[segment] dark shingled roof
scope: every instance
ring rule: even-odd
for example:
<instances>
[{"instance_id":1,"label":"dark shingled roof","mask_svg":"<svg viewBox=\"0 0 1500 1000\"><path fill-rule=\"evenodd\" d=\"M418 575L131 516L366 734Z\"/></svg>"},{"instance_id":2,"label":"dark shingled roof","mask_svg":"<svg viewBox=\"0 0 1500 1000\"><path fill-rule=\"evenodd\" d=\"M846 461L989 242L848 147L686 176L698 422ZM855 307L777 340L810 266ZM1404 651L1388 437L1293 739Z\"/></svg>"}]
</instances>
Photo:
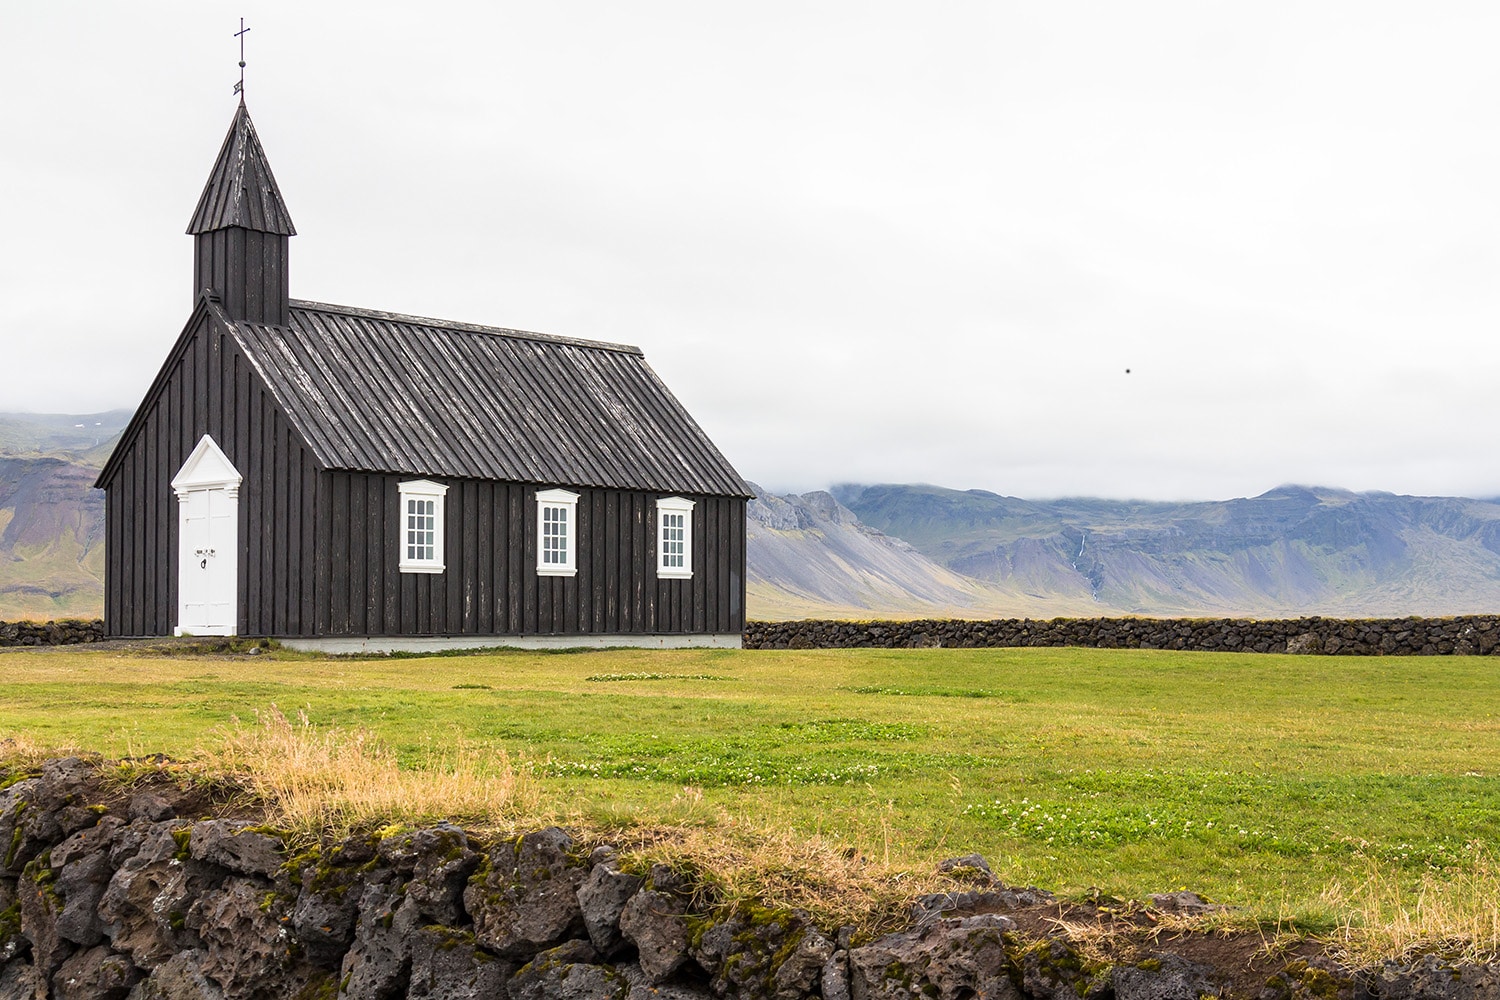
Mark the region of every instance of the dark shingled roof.
<instances>
[{"instance_id":1,"label":"dark shingled roof","mask_svg":"<svg viewBox=\"0 0 1500 1000\"><path fill-rule=\"evenodd\" d=\"M194 235L231 227L289 236L295 235L295 229L258 138L245 104L241 101L186 233Z\"/></svg>"},{"instance_id":2,"label":"dark shingled roof","mask_svg":"<svg viewBox=\"0 0 1500 1000\"><path fill-rule=\"evenodd\" d=\"M748 497L750 489L645 361L638 348L293 300L288 327L236 322L214 307L322 464L332 469Z\"/></svg>"}]
</instances>

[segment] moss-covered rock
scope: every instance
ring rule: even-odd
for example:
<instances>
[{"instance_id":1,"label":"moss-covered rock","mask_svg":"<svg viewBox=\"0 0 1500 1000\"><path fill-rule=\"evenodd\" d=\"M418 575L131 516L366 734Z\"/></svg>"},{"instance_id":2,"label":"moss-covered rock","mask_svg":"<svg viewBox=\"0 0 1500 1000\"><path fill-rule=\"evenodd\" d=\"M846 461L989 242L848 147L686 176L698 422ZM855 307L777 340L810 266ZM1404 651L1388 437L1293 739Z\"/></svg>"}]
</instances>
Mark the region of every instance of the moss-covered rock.
<instances>
[{"instance_id":1,"label":"moss-covered rock","mask_svg":"<svg viewBox=\"0 0 1500 1000\"><path fill-rule=\"evenodd\" d=\"M1089 1000L1107 994L1110 988L1110 968L1107 964L1087 959L1065 941L1054 939L1026 942L1007 934L1005 939L1012 968L1012 980L1031 1000Z\"/></svg>"},{"instance_id":2,"label":"moss-covered rock","mask_svg":"<svg viewBox=\"0 0 1500 1000\"><path fill-rule=\"evenodd\" d=\"M717 994L730 994L750 998L774 998L792 1000L816 993L823 968L834 954L834 943L821 933L804 911L779 910L744 904L706 917L693 928L692 957L709 973L711 986Z\"/></svg>"},{"instance_id":3,"label":"moss-covered rock","mask_svg":"<svg viewBox=\"0 0 1500 1000\"><path fill-rule=\"evenodd\" d=\"M550 828L496 844L475 870L463 892L463 903L474 922L476 936L481 945L503 956L525 958L586 933L577 893L587 874L574 855L572 838L560 829Z\"/></svg>"},{"instance_id":4,"label":"moss-covered rock","mask_svg":"<svg viewBox=\"0 0 1500 1000\"><path fill-rule=\"evenodd\" d=\"M1002 926L965 925L963 920L940 920L920 930L886 935L849 952L852 995L863 1000L911 1000L914 995L940 1000L966 1000L977 995L1000 1000L1020 1000L1021 995L1014 982Z\"/></svg>"}]
</instances>

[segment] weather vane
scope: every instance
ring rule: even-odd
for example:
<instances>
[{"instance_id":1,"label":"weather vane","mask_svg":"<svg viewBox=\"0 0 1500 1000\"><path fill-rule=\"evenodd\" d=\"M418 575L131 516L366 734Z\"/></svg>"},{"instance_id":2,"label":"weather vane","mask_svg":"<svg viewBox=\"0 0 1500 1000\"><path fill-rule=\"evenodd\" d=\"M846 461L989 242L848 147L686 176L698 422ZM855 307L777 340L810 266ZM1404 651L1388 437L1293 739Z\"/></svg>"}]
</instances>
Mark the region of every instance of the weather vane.
<instances>
[{"instance_id":1,"label":"weather vane","mask_svg":"<svg viewBox=\"0 0 1500 1000\"><path fill-rule=\"evenodd\" d=\"M243 18L241 16L240 21L240 30L234 34L239 39L240 45L240 59L238 64L240 69L240 78L233 88L233 93L240 94L243 98L244 84L244 71L246 64L244 54L244 36L250 29L245 27Z\"/></svg>"}]
</instances>

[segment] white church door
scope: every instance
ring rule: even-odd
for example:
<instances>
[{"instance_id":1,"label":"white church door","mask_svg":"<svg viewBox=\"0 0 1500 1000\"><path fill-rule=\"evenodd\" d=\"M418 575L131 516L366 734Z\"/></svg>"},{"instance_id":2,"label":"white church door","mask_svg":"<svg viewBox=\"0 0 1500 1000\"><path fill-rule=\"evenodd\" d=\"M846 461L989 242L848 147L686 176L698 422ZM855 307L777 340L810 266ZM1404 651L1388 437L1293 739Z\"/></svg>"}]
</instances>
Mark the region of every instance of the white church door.
<instances>
[{"instance_id":1,"label":"white church door","mask_svg":"<svg viewBox=\"0 0 1500 1000\"><path fill-rule=\"evenodd\" d=\"M235 635L238 617L238 492L242 477L211 437L205 434L171 483L179 502L178 582L178 615L176 635Z\"/></svg>"}]
</instances>

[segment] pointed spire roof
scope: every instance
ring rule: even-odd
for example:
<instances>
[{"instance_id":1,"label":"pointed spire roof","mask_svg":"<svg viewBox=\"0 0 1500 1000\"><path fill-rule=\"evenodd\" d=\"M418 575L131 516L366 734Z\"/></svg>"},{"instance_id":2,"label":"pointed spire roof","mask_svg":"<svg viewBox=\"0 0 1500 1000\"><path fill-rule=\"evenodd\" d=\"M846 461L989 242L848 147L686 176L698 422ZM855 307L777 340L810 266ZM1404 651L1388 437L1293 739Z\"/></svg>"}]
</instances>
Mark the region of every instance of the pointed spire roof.
<instances>
[{"instance_id":1,"label":"pointed spire roof","mask_svg":"<svg viewBox=\"0 0 1500 1000\"><path fill-rule=\"evenodd\" d=\"M295 230L245 105L242 99L187 230L191 236L231 227L290 236L295 235Z\"/></svg>"}]
</instances>

